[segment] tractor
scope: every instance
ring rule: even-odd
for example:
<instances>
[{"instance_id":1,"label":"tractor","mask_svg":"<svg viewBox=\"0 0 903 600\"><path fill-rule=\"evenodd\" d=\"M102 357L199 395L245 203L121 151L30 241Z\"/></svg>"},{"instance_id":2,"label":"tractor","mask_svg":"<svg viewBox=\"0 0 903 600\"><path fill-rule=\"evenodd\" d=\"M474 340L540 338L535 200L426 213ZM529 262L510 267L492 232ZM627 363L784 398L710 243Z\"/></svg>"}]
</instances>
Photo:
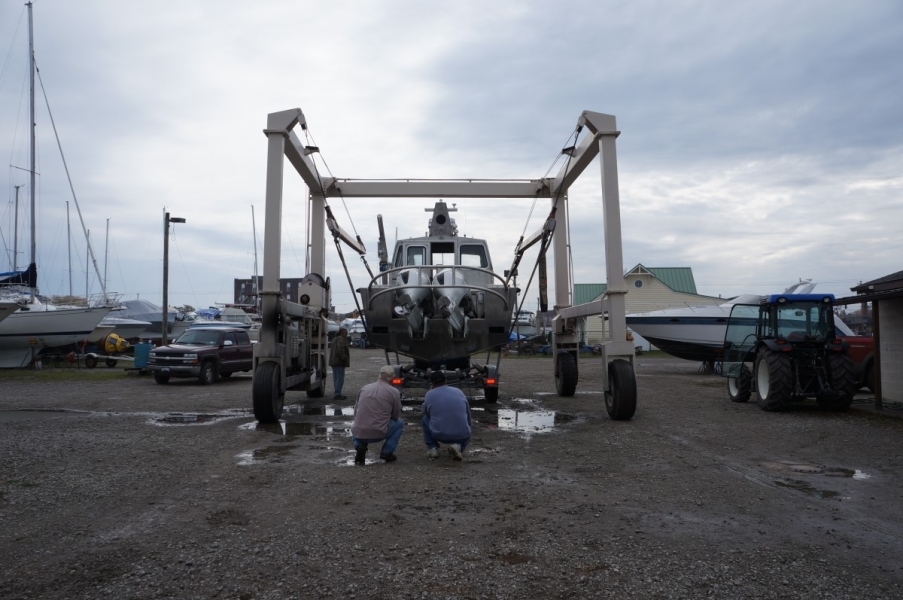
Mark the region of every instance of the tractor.
<instances>
[{"instance_id":1,"label":"tractor","mask_svg":"<svg viewBox=\"0 0 903 600\"><path fill-rule=\"evenodd\" d=\"M825 410L844 411L849 408L857 387L854 366L848 354L848 343L837 335L834 322L834 296L829 294L782 294L762 297L759 304L737 304L733 306L725 334L722 370L721 374L728 379L728 393L732 402L746 402L756 392L759 406L766 411L784 411L793 401L815 398L819 406Z\"/></svg>"}]
</instances>

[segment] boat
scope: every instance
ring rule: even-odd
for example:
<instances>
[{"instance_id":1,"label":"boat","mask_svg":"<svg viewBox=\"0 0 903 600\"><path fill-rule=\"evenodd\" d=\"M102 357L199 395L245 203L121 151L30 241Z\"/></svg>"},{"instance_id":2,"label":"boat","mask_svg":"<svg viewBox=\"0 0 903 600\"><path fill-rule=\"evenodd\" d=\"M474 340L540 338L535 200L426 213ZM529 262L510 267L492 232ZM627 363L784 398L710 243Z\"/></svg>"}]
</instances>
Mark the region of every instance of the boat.
<instances>
[{"instance_id":1,"label":"boat","mask_svg":"<svg viewBox=\"0 0 903 600\"><path fill-rule=\"evenodd\" d=\"M160 340L162 335L162 308L146 300L137 299L122 302L117 316L133 320L150 322L148 326L139 336L141 340ZM185 331L191 323L184 313L170 309L167 313L168 320L167 335L168 339L175 339Z\"/></svg>"},{"instance_id":2,"label":"boat","mask_svg":"<svg viewBox=\"0 0 903 600\"><path fill-rule=\"evenodd\" d=\"M507 344L513 310L516 305L517 290L493 272L488 246L485 240L458 235L457 225L448 213L455 211L441 200L426 212L432 213L426 236L398 240L395 245L392 262L365 287L357 290L362 300L363 323L366 328L369 343L411 358L418 369L440 369L468 371L472 354L498 349Z\"/></svg>"},{"instance_id":3,"label":"boat","mask_svg":"<svg viewBox=\"0 0 903 600\"><path fill-rule=\"evenodd\" d=\"M671 308L643 313L628 314L626 318L627 326L661 351L676 357L693 361L713 363L720 360L724 343L725 332L732 307L736 304L758 304L762 294L743 294L717 305ZM809 280L802 280L786 288L783 294L810 293L817 284ZM838 319L839 334L852 335L851 331Z\"/></svg>"},{"instance_id":4,"label":"boat","mask_svg":"<svg viewBox=\"0 0 903 600\"><path fill-rule=\"evenodd\" d=\"M84 340L110 311L111 306L91 307L58 307L41 299L37 290L36 227L35 220L31 219L31 248L30 263L26 270L18 271L14 266L13 271L0 277L0 297L6 302L15 302L18 308L0 322L0 368L22 367L31 363L45 349L72 345ZM28 2L29 36L30 104L30 204L34 215L36 166L35 159L35 99L34 76L36 71L33 48L32 4Z\"/></svg>"},{"instance_id":5,"label":"boat","mask_svg":"<svg viewBox=\"0 0 903 600\"><path fill-rule=\"evenodd\" d=\"M259 341L259 332L261 324L259 321L254 321L250 315L242 309L234 306L226 306L221 308L213 307L196 311L197 318L190 321L189 328L210 327L214 327L218 325L227 325L240 327L248 331L250 339L254 342Z\"/></svg>"},{"instance_id":6,"label":"boat","mask_svg":"<svg viewBox=\"0 0 903 600\"><path fill-rule=\"evenodd\" d=\"M535 336L537 332L535 313L530 311L521 309L516 312L512 320L511 330L522 338Z\"/></svg>"},{"instance_id":7,"label":"boat","mask_svg":"<svg viewBox=\"0 0 903 600\"><path fill-rule=\"evenodd\" d=\"M19 304L11 300L0 300L0 322L1 322L8 317L14 313L19 308Z\"/></svg>"},{"instance_id":8,"label":"boat","mask_svg":"<svg viewBox=\"0 0 903 600\"><path fill-rule=\"evenodd\" d=\"M110 335L114 334L120 338L126 340L138 340L143 332L152 325L150 321L140 320L111 316L108 313L86 339L87 343L93 343L97 344L101 342Z\"/></svg>"}]
</instances>

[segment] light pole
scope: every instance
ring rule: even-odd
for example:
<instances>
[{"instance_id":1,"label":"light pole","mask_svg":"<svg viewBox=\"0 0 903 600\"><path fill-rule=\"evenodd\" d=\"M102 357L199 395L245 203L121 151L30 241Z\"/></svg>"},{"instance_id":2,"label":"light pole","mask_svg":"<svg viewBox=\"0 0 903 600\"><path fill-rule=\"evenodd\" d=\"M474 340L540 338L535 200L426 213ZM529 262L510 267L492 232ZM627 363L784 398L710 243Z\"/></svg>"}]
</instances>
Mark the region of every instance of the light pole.
<instances>
[{"instance_id":1,"label":"light pole","mask_svg":"<svg viewBox=\"0 0 903 600\"><path fill-rule=\"evenodd\" d=\"M185 223L186 219L183 218L171 217L169 212L165 212L164 225L164 245L163 268L163 303L162 314L161 337L161 346L167 345L168 313L168 277L169 223Z\"/></svg>"}]
</instances>

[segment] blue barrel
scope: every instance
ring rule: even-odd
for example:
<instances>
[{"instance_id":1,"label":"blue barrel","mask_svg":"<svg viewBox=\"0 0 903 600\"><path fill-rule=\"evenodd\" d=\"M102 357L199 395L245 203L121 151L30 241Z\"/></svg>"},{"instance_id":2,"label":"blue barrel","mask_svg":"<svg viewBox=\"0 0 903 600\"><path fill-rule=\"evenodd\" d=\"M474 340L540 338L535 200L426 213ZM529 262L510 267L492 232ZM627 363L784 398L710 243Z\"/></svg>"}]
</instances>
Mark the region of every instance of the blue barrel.
<instances>
[{"instance_id":1,"label":"blue barrel","mask_svg":"<svg viewBox=\"0 0 903 600\"><path fill-rule=\"evenodd\" d=\"M148 366L150 350L152 345L149 343L139 343L134 345L135 368L144 369Z\"/></svg>"}]
</instances>

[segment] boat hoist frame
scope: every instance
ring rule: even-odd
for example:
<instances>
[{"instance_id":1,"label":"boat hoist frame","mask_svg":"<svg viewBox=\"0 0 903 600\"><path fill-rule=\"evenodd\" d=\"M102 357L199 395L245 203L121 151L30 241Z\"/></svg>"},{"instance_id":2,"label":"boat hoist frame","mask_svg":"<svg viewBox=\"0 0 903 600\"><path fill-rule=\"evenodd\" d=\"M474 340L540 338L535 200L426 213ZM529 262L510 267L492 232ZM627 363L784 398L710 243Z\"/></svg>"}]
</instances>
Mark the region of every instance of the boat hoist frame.
<instances>
[{"instance_id":1,"label":"boat hoist frame","mask_svg":"<svg viewBox=\"0 0 903 600\"><path fill-rule=\"evenodd\" d=\"M254 349L253 394L255 415L259 421L277 421L281 414L286 389L307 390L309 397L324 395L328 343L326 339L326 313L330 306L329 282L324 278L327 216L326 199L331 197L354 198L550 198L557 222L568 223L568 189L596 157L600 154L607 291L598 301L571 307L572 284L568 264L568 227L560 227L550 242L554 252L555 296L552 343L556 388L560 396L574 395L578 377L578 323L589 315L608 315L608 334L602 345L603 379L607 411L613 419L630 419L636 407L635 348L627 333L625 296L627 289L623 268L616 147L617 129L615 116L585 110L578 119L578 128L589 132L577 147L567 149L570 158L555 177L527 180L362 180L320 176L310 155L319 149L303 145L294 131L295 126L308 127L302 111L297 108L268 114L266 133L268 145L260 341ZM310 207L310 269L307 293L298 293L300 304L287 301L279 290L284 166L286 157L308 188ZM365 248L330 221L330 231L362 254ZM542 230L528 239L535 243L543 236Z\"/></svg>"}]
</instances>

